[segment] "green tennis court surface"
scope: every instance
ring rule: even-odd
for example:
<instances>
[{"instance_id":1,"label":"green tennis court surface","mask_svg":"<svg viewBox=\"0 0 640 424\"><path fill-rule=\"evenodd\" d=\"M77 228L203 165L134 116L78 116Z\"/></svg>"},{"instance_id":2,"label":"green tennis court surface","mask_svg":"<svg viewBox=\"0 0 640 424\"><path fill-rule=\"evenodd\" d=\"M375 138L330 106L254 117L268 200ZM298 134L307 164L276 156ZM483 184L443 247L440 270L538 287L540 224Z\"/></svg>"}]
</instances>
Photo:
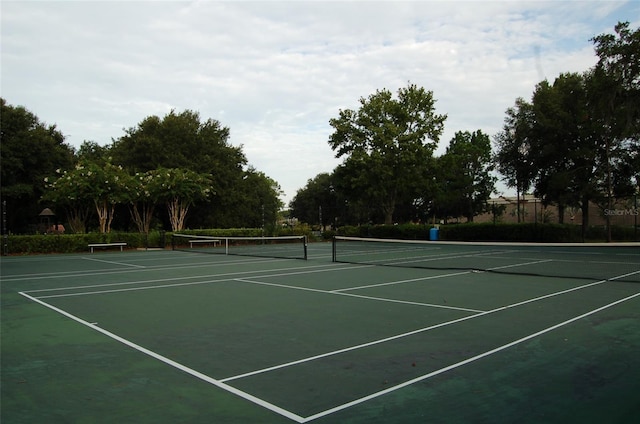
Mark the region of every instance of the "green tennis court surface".
<instances>
[{"instance_id":1,"label":"green tennis court surface","mask_svg":"<svg viewBox=\"0 0 640 424\"><path fill-rule=\"evenodd\" d=\"M578 266L574 255L551 253L495 254L482 245L460 253L460 257L496 256L499 262L487 264L482 270L445 265L440 269L350 263L363 254L349 247L350 260L332 262L335 252L329 242L308 245L308 260L197 254L186 251L104 252L92 254L2 258L2 423L413 423L517 422L522 423L637 422L640 412L640 249L598 254L588 261L597 272L591 278L578 268L564 276L542 276L538 269L520 274L491 272L490 267L528 268L535 261L559 273ZM409 253L396 253L391 262L409 258ZM447 262L456 254L446 251Z\"/></svg>"}]
</instances>

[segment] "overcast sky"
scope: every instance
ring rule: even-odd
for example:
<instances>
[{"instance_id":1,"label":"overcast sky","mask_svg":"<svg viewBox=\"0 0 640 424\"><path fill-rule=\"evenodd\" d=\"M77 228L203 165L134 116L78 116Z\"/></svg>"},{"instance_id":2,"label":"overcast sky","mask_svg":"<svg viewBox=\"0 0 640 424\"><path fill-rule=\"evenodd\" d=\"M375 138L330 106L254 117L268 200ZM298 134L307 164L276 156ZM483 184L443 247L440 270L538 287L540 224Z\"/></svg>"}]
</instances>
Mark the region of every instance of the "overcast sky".
<instances>
[{"instance_id":1,"label":"overcast sky","mask_svg":"<svg viewBox=\"0 0 640 424\"><path fill-rule=\"evenodd\" d=\"M70 145L77 147L86 139L104 145L124 135L123 129L134 127L148 116L189 109L198 111L203 121L212 117L231 130L230 144L242 147L250 165L277 181L285 193L282 199L286 205L300 188L319 173L332 171L339 163L327 141L332 129L327 121L338 116L339 109L358 109L360 99L384 88L395 93L410 82L434 92L437 113L448 115L438 153L442 153L456 132L481 130L493 137L501 128L506 111L519 96L529 100L536 83L546 78L551 81L562 72L583 72L597 63L590 37L611 32L618 21L630 21L633 29L639 27L640 1L414 1L410 2L318 1L18 1L1 1L1 95L11 106L23 105L47 124L56 124Z\"/></svg>"}]
</instances>

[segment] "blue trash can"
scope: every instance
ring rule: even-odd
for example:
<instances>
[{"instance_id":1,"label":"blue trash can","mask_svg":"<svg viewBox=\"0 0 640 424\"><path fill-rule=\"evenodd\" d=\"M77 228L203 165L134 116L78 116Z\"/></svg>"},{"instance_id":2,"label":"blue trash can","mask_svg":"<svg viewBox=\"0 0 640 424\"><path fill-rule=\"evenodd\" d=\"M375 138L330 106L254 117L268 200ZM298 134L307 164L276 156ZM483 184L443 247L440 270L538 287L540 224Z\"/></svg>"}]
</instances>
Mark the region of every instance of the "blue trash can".
<instances>
[{"instance_id":1,"label":"blue trash can","mask_svg":"<svg viewBox=\"0 0 640 424\"><path fill-rule=\"evenodd\" d=\"M429 234L429 239L432 241L437 241L438 239L439 233L439 229L437 228L431 228Z\"/></svg>"}]
</instances>

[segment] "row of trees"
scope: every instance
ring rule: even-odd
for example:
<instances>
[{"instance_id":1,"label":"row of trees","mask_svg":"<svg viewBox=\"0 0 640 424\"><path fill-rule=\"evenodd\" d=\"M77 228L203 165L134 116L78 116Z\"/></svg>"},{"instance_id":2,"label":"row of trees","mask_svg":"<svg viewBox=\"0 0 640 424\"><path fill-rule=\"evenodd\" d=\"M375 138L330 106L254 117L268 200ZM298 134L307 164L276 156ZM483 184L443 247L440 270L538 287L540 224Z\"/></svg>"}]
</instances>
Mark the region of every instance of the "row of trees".
<instances>
[{"instance_id":1,"label":"row of trees","mask_svg":"<svg viewBox=\"0 0 640 424\"><path fill-rule=\"evenodd\" d=\"M181 113L171 112L164 117L149 116L136 126L125 131L125 135L105 147L86 140L77 151L65 143L63 134L54 126L47 126L25 108L9 106L2 98L2 197L8 228L14 232L29 232L40 209L45 206L52 207L73 232L84 232L97 227L101 232L109 232L114 224L120 229L146 231L156 227L178 230L187 227L259 227L274 222L282 206L280 186L275 181L248 164L241 147L234 147L228 142L229 129L212 119L202 122L198 113L188 110ZM190 209L198 212L187 215ZM166 205L158 210L157 205Z\"/></svg>"},{"instance_id":2,"label":"row of trees","mask_svg":"<svg viewBox=\"0 0 640 424\"><path fill-rule=\"evenodd\" d=\"M469 222L485 209L486 203L494 189L497 178L493 174L490 137L479 130L474 132L457 132L443 155L438 157L432 156L432 148L416 143L412 150L408 146L394 147L389 143L389 151L379 150L372 159L361 153L356 160L347 160L331 173L323 173L308 181L306 186L298 192L290 204L291 214L306 222L328 226L383 222L426 222L435 218L466 217ZM383 166L375 168L372 161L386 161L387 170ZM383 158L393 157L393 161ZM422 159L415 157L422 154Z\"/></svg>"},{"instance_id":3,"label":"row of trees","mask_svg":"<svg viewBox=\"0 0 640 424\"><path fill-rule=\"evenodd\" d=\"M591 202L611 206L615 197L637 193L640 176L640 30L630 31L628 23L619 23L613 33L592 38L599 61L595 67L582 74L562 74L552 83L543 80L536 86L530 102L520 98L507 111L503 130L494 137L494 153L490 137L480 130L456 132L443 155L434 157L447 116L436 113L433 93L413 84L398 90L396 97L386 88L360 100L359 110L340 110L337 118L329 120L333 131L327 142L343 163L329 173L323 173L308 181L291 202L291 215L311 224L388 223L464 216L469 220L486 209L496 181L494 170L502 174L507 185L522 193L532 190L547 204L583 208L583 220ZM40 123L37 117L22 107L11 107L1 98L2 164L2 200L11 231L24 232L44 205L67 210L65 220L78 232L94 227L106 232L112 227L147 231L152 227L179 229L185 226L196 228L258 227L274 222L281 205L279 184L249 165L241 148L229 144L229 129L212 119L204 121L193 111L148 117L107 146L85 141L78 151L68 146L58 128Z\"/></svg>"},{"instance_id":4,"label":"row of trees","mask_svg":"<svg viewBox=\"0 0 640 424\"><path fill-rule=\"evenodd\" d=\"M388 90L379 91L367 98L360 99L360 109L340 111L339 117L330 121L334 131L329 140L330 147L345 161L331 173L320 174L299 191L291 203L292 214L308 222L322 225L351 223L423 220L430 218L465 217L470 221L488 208L487 201L494 190L496 180L494 170L502 174L508 186L517 189L518 196L532 189L547 204L557 204L561 212L558 217L562 223L564 207L582 207L583 229L588 225L588 206L592 201L611 208L615 196L629 196L637 193L640 182L640 61L640 30L631 31L627 22L615 26L615 34L604 34L592 38L599 61L595 67L582 74L574 73L560 75L553 83L542 81L536 86L530 102L520 98L507 111L503 130L494 137L495 151L492 155L491 139L481 131L456 133L443 155L436 158L433 154L443 130L446 116L435 114L433 93L412 85L399 90L395 99Z\"/></svg>"},{"instance_id":5,"label":"row of trees","mask_svg":"<svg viewBox=\"0 0 640 424\"><path fill-rule=\"evenodd\" d=\"M588 227L589 205L593 203L612 210L614 199L638 194L640 180L640 30L631 31L626 23L619 23L615 29L616 35L604 34L593 38L599 60L595 67L583 73L563 73L551 83L543 81L536 86L530 102L518 98L514 106L508 109L503 130L495 136L497 148L496 163L498 169L511 187L517 188L518 195L532 189L545 203L558 205L560 223L564 221L564 210L568 207L582 208L583 232Z\"/></svg>"}]
</instances>

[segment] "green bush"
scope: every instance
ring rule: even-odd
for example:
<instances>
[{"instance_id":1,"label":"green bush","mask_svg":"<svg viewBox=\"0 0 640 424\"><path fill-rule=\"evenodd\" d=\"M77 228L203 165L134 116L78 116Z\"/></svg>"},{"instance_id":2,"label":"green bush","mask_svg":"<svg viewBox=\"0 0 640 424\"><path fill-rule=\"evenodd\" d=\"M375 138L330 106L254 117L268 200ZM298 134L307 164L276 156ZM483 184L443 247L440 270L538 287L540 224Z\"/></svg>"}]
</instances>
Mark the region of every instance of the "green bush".
<instances>
[{"instance_id":1,"label":"green bush","mask_svg":"<svg viewBox=\"0 0 640 424\"><path fill-rule=\"evenodd\" d=\"M534 223L511 224L501 223L466 223L462 224L439 225L439 239L455 241L499 241L522 242L559 242L606 241L606 230L602 227L591 227L587 232L583 240L581 226L568 224ZM402 224L404 225L379 225L347 226L339 228L335 234L344 236L428 240L431 225ZM612 241L631 241L636 240L640 231L636 231L631 227L612 227Z\"/></svg>"}]
</instances>

